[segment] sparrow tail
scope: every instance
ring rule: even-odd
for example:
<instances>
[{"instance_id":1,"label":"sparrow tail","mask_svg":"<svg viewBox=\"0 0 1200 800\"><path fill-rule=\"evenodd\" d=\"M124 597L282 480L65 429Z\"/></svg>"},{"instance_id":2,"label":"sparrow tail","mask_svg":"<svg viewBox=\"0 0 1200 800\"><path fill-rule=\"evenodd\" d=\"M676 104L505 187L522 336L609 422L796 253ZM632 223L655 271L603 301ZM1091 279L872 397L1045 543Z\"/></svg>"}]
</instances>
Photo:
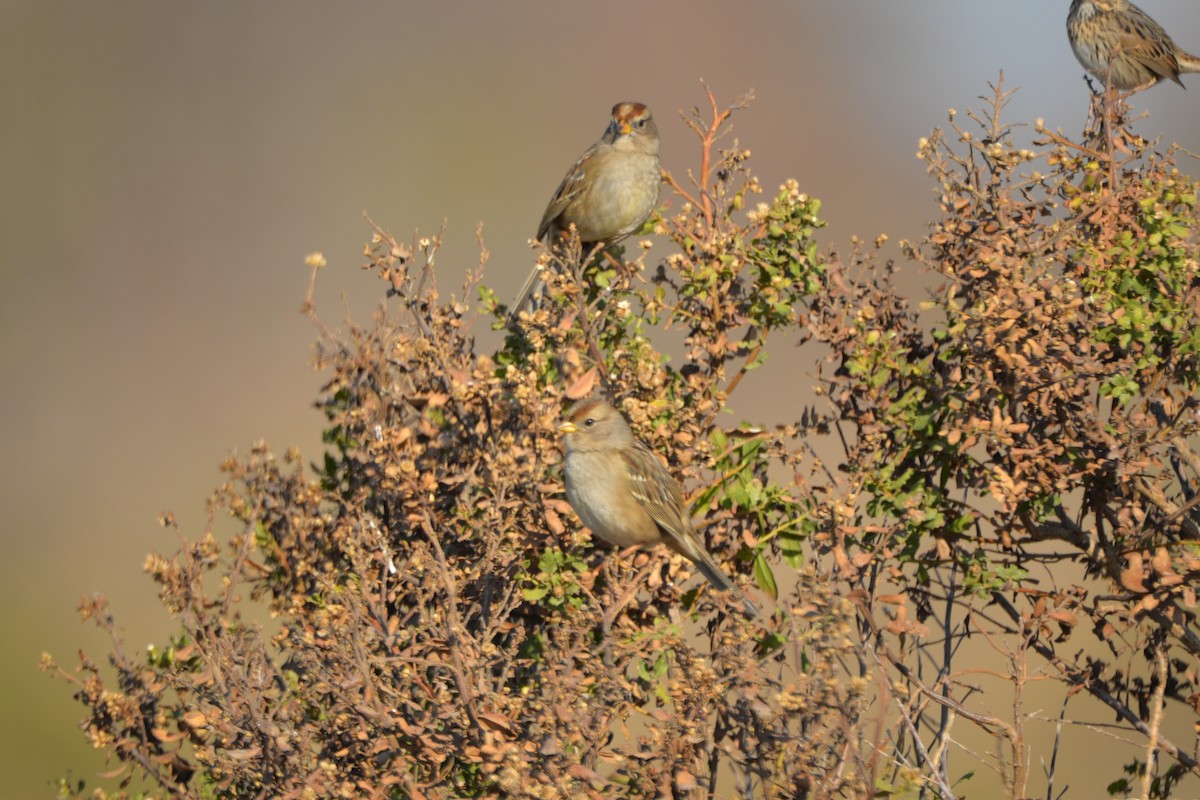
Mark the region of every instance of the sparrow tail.
<instances>
[{"instance_id":1,"label":"sparrow tail","mask_svg":"<svg viewBox=\"0 0 1200 800\"><path fill-rule=\"evenodd\" d=\"M761 613L756 606L711 559L707 553L701 553L699 558L693 558L690 553L683 553L690 558L698 569L714 587L721 591L731 591L740 599L749 617L754 618L761 618Z\"/></svg>"}]
</instances>

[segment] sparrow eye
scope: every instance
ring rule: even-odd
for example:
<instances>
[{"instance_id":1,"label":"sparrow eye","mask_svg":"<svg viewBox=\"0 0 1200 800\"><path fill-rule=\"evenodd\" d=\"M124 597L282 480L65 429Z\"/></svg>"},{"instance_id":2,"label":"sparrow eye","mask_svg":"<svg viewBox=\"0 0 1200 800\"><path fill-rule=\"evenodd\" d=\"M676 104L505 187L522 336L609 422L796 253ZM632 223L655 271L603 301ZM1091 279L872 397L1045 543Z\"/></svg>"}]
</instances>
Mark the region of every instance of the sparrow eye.
<instances>
[{"instance_id":1,"label":"sparrow eye","mask_svg":"<svg viewBox=\"0 0 1200 800\"><path fill-rule=\"evenodd\" d=\"M595 418L587 418L583 423L585 427L590 428L595 425Z\"/></svg>"},{"instance_id":2,"label":"sparrow eye","mask_svg":"<svg viewBox=\"0 0 1200 800\"><path fill-rule=\"evenodd\" d=\"M644 128L645 124L645 119L638 119L635 123L635 127L639 129Z\"/></svg>"}]
</instances>

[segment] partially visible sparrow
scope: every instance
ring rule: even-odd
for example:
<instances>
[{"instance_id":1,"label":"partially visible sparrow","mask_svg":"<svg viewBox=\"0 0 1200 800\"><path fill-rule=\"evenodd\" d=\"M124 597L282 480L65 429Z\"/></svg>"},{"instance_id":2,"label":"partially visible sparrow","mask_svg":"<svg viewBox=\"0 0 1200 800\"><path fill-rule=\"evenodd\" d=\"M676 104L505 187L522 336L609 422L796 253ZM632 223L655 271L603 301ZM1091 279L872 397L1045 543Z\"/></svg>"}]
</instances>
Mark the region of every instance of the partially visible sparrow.
<instances>
[{"instance_id":1,"label":"partially visible sparrow","mask_svg":"<svg viewBox=\"0 0 1200 800\"><path fill-rule=\"evenodd\" d=\"M717 590L737 592L749 616L760 616L757 607L738 590L709 554L693 526L678 485L652 451L634 436L625 419L615 408L597 398L576 403L558 429L566 435L565 483L568 501L586 526L598 537L618 547L662 543L689 559Z\"/></svg>"},{"instance_id":2,"label":"partially visible sparrow","mask_svg":"<svg viewBox=\"0 0 1200 800\"><path fill-rule=\"evenodd\" d=\"M650 111L643 103L623 102L612 107L611 121L601 139L587 150L567 172L549 203L537 230L537 240L550 236L552 246L574 225L586 253L589 246L612 244L638 230L654 210L658 200L660 176L658 131ZM510 323L520 311L530 311L546 286L539 269L535 269L527 280L509 315Z\"/></svg>"},{"instance_id":3,"label":"partially visible sparrow","mask_svg":"<svg viewBox=\"0 0 1200 800\"><path fill-rule=\"evenodd\" d=\"M1111 80L1111 85L1121 92L1133 92L1148 88L1166 77L1182 86L1180 74L1200 72L1200 58L1178 48L1162 27L1143 11L1128 0L1073 0L1067 19L1068 36L1075 55L1086 70L1101 81Z\"/></svg>"}]
</instances>

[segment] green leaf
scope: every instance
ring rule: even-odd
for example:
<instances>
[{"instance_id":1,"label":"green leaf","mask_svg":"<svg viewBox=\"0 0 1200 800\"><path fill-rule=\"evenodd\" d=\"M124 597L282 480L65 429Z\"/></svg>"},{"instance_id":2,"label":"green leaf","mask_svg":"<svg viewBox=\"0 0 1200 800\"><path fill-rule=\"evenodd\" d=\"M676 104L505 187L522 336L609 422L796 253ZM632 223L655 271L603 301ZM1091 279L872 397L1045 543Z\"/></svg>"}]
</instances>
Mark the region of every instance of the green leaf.
<instances>
[{"instance_id":1,"label":"green leaf","mask_svg":"<svg viewBox=\"0 0 1200 800\"><path fill-rule=\"evenodd\" d=\"M763 557L761 553L757 553L754 560L753 569L755 580L758 586L769 594L772 599L778 599L778 590L772 569Z\"/></svg>"},{"instance_id":2,"label":"green leaf","mask_svg":"<svg viewBox=\"0 0 1200 800\"><path fill-rule=\"evenodd\" d=\"M550 587L545 585L522 589L522 597L529 602L538 602L549 593Z\"/></svg>"}]
</instances>

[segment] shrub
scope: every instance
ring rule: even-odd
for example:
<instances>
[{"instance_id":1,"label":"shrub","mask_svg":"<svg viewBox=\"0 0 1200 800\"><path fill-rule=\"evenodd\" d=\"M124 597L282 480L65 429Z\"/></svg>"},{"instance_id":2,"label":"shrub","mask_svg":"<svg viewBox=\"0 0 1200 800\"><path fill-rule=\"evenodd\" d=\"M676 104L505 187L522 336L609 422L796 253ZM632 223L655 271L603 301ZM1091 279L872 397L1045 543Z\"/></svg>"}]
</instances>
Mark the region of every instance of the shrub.
<instances>
[{"instance_id":1,"label":"shrub","mask_svg":"<svg viewBox=\"0 0 1200 800\"><path fill-rule=\"evenodd\" d=\"M114 634L114 681L88 659L72 675L89 739L145 778L148 794L190 797L953 797L978 768L994 771L1010 798L1032 794L1024 692L1036 672L1059 682L1063 723L1077 694L1104 702L1146 754L1112 777L1111 791L1166 797L1184 775L1200 775L1194 747L1165 735L1167 713L1195 721L1198 708L1196 623L1200 303L1195 182L1122 126L1115 139L1127 156L1112 164L1093 130L1080 143L1038 125L1035 144L1022 148L1000 116L1009 95L998 85L989 109L922 140L919 153L939 187L941 215L921 242L902 242L903 270L926 269L938 284L920 303L904 295L879 242L842 256L818 246L820 204L790 181L766 199L738 141L719 146L732 112L713 101L685 119L698 138L701 163L651 225L658 237L588 261L578 251L540 255L550 279L546 302L485 353L472 332L482 323L502 332L506 307L475 271L457 293L444 298L433 267L439 236L404 244L376 225L367 260L394 297L369 325L338 336L319 324L327 451L319 466L257 446L247 459L229 459L212 507L242 527L227 545L208 532L146 565L180 634L141 660L126 656ZM618 554L593 545L564 500L557 422L568 401L604 391L686 487L712 553L769 605L768 619L748 620L665 551ZM798 346L817 366L784 422L728 425L721 421L750 370L770 371L769 351ZM959 726L976 727L997 742L950 765ZM980 695L979 673L1008 685L1003 703ZM113 632L107 605L97 597L83 614ZM675 367L664 352L670 335L681 341ZM653 269L646 264L663 239L671 244Z\"/></svg>"}]
</instances>

